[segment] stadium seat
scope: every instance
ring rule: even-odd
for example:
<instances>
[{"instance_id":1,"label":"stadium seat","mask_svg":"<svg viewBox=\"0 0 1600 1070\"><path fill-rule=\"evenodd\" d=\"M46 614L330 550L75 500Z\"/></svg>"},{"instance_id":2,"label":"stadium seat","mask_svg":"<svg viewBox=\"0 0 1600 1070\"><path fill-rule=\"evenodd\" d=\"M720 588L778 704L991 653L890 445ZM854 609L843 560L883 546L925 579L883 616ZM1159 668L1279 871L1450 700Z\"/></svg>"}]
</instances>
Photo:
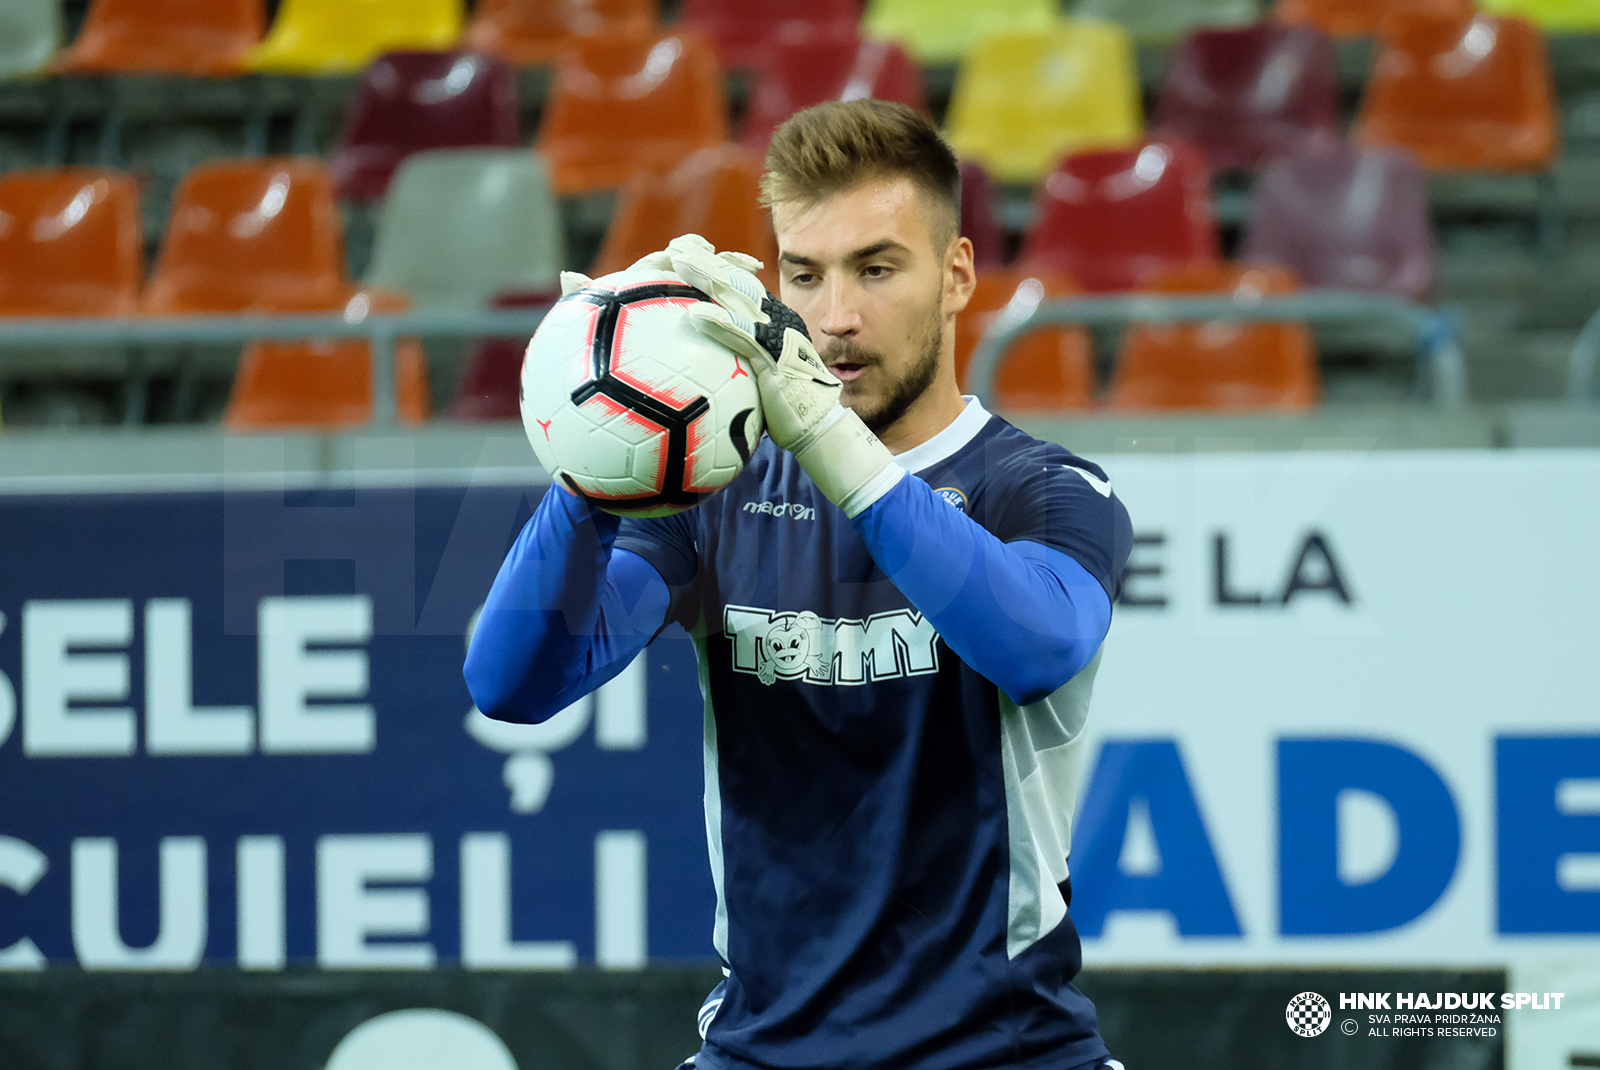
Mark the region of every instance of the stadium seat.
<instances>
[{"instance_id":1,"label":"stadium seat","mask_svg":"<svg viewBox=\"0 0 1600 1070\"><path fill-rule=\"evenodd\" d=\"M980 4L966 0L869 0L862 22L863 35L897 41L921 64L947 64L962 60L979 41L997 33L1046 30L1056 22L1060 4L1055 0L986 0Z\"/></svg>"},{"instance_id":2,"label":"stadium seat","mask_svg":"<svg viewBox=\"0 0 1600 1070\"><path fill-rule=\"evenodd\" d=\"M824 101L870 98L904 103L920 110L927 110L923 73L899 45L892 42L860 39L853 25L844 29L818 30L801 25L786 27L766 44L758 76L745 110L742 143L757 153L764 154L773 130L796 111Z\"/></svg>"},{"instance_id":3,"label":"stadium seat","mask_svg":"<svg viewBox=\"0 0 1600 1070\"><path fill-rule=\"evenodd\" d=\"M670 35L575 39L558 63L541 122L537 145L550 165L554 189L563 196L619 187L635 170L667 170L697 150L726 141L726 109L722 71L712 46L695 32L684 30Z\"/></svg>"},{"instance_id":4,"label":"stadium seat","mask_svg":"<svg viewBox=\"0 0 1600 1070\"><path fill-rule=\"evenodd\" d=\"M1091 340L1087 331L1078 325L1033 331L1016 341L1005 355L993 385L992 403L1007 411L1055 411L1088 408L1092 403L1095 390ZM981 273L969 304L956 320L956 373L964 391L972 385L968 378L971 357L982 334L1003 311L1018 316L1027 314L1045 298L1068 296L1080 291L1070 278L1058 272L1007 269Z\"/></svg>"},{"instance_id":5,"label":"stadium seat","mask_svg":"<svg viewBox=\"0 0 1600 1070\"><path fill-rule=\"evenodd\" d=\"M436 149L411 155L400 165L379 214L371 262L364 285L405 292L420 309L480 309L498 292L509 288L542 288L557 285L566 254L559 211L548 185L543 163L531 150L503 148Z\"/></svg>"},{"instance_id":6,"label":"stadium seat","mask_svg":"<svg viewBox=\"0 0 1600 1070\"><path fill-rule=\"evenodd\" d=\"M759 203L760 158L737 144L728 144L699 151L665 175L642 171L630 178L623 188L592 271L596 276L621 270L648 253L664 248L672 239L686 233L699 233L720 250L735 250L747 253L764 262L763 281L772 291L777 289L777 247L768 213Z\"/></svg>"},{"instance_id":7,"label":"stadium seat","mask_svg":"<svg viewBox=\"0 0 1600 1070\"><path fill-rule=\"evenodd\" d=\"M313 341L297 342L256 342L243 352L222 423L230 429L314 428L323 429L357 426L368 423L372 415L370 348L365 341ZM395 347L395 387L399 420L409 424L425 423L430 414L427 369L421 347L413 340L401 340Z\"/></svg>"},{"instance_id":8,"label":"stadium seat","mask_svg":"<svg viewBox=\"0 0 1600 1070\"><path fill-rule=\"evenodd\" d=\"M1300 410L1316 405L1319 393L1319 379L1311 333L1301 324L1244 324L1216 321L1201 324L1147 325L1128 330L1119 349L1106 402L1109 408L1124 410L1199 409L1226 410L1271 409ZM1151 279L1148 289L1167 294L1231 293L1237 301L1296 290L1296 281L1289 270L1214 263L1183 266L1163 271Z\"/></svg>"},{"instance_id":9,"label":"stadium seat","mask_svg":"<svg viewBox=\"0 0 1600 1070\"><path fill-rule=\"evenodd\" d=\"M960 224L960 232L973 242L975 266L982 270L999 268L1006 260L1006 243L999 216L998 193L986 172L975 162L964 160L961 164L962 193Z\"/></svg>"},{"instance_id":10,"label":"stadium seat","mask_svg":"<svg viewBox=\"0 0 1600 1070\"><path fill-rule=\"evenodd\" d=\"M413 152L446 147L518 145L516 72L496 57L486 54L447 52L395 52L377 58L362 74L330 164L340 197L363 203L383 196L398 163Z\"/></svg>"},{"instance_id":11,"label":"stadium seat","mask_svg":"<svg viewBox=\"0 0 1600 1070\"><path fill-rule=\"evenodd\" d=\"M631 36L655 33L658 11L656 0L478 0L462 43L464 47L496 54L506 61L523 67L553 62L578 36Z\"/></svg>"},{"instance_id":12,"label":"stadium seat","mask_svg":"<svg viewBox=\"0 0 1600 1070\"><path fill-rule=\"evenodd\" d=\"M1090 292L1132 289L1156 270L1173 265L1215 261L1220 244L1212 215L1208 172L1199 150L1181 142L1156 142L1137 149L1070 156L1040 185L1038 219L1025 235L1019 261L1035 270L1049 268L1064 272Z\"/></svg>"},{"instance_id":13,"label":"stadium seat","mask_svg":"<svg viewBox=\"0 0 1600 1070\"><path fill-rule=\"evenodd\" d=\"M1186 140L1202 148L1213 171L1257 167L1320 132L1338 137L1337 79L1330 39L1312 27L1264 23L1240 29L1208 29L1191 32L1171 51L1152 120L1152 138Z\"/></svg>"},{"instance_id":14,"label":"stadium seat","mask_svg":"<svg viewBox=\"0 0 1600 1070\"><path fill-rule=\"evenodd\" d=\"M1246 26L1258 21L1261 11L1261 0L1077 0L1070 9L1073 17L1105 19L1119 23L1140 43L1165 44L1197 28L1221 28Z\"/></svg>"},{"instance_id":15,"label":"stadium seat","mask_svg":"<svg viewBox=\"0 0 1600 1070\"><path fill-rule=\"evenodd\" d=\"M143 300L144 311L154 314L246 312L324 311L342 309L351 290L343 275L341 226L328 169L318 160L298 156L243 161L220 161L199 165L186 176L177 189L160 254Z\"/></svg>"},{"instance_id":16,"label":"stadium seat","mask_svg":"<svg viewBox=\"0 0 1600 1070\"><path fill-rule=\"evenodd\" d=\"M259 71L314 74L354 74L382 53L405 50L445 50L455 47L463 31L463 0L283 0L266 40L246 59L249 68Z\"/></svg>"},{"instance_id":17,"label":"stadium seat","mask_svg":"<svg viewBox=\"0 0 1600 1070\"><path fill-rule=\"evenodd\" d=\"M447 413L448 418L468 421L515 420L520 418L521 367L528 339L488 338L477 342ZM545 290L508 291L495 295L490 303L493 308L534 307L551 304L560 297L559 287Z\"/></svg>"},{"instance_id":18,"label":"stadium seat","mask_svg":"<svg viewBox=\"0 0 1600 1070\"><path fill-rule=\"evenodd\" d=\"M45 72L55 56L63 37L61 2L57 0L8 0L0 9L0 80L30 77Z\"/></svg>"},{"instance_id":19,"label":"stadium seat","mask_svg":"<svg viewBox=\"0 0 1600 1070\"><path fill-rule=\"evenodd\" d=\"M137 310L142 270L141 231L137 188L132 177L117 172L86 168L66 168L57 170L13 171L0 176L0 315L113 316L129 314Z\"/></svg>"},{"instance_id":20,"label":"stadium seat","mask_svg":"<svg viewBox=\"0 0 1600 1070\"><path fill-rule=\"evenodd\" d=\"M144 72L197 76L230 76L241 72L247 54L261 42L266 19L264 0L207 0L201 4L188 0L93 0L81 29L71 46L57 58L56 70L61 73Z\"/></svg>"},{"instance_id":21,"label":"stadium seat","mask_svg":"<svg viewBox=\"0 0 1600 1070\"><path fill-rule=\"evenodd\" d=\"M696 29L713 41L724 67L757 69L765 66L764 46L780 29L792 26L807 28L829 36L855 32L860 19L858 0L766 0L762 3L751 3L747 0L683 0L678 12L678 20Z\"/></svg>"},{"instance_id":22,"label":"stadium seat","mask_svg":"<svg viewBox=\"0 0 1600 1070\"><path fill-rule=\"evenodd\" d=\"M1546 169L1559 149L1559 138L1547 51L1541 32L1524 20L1481 15L1464 19L1419 15L1395 15L1386 22L1382 46L1375 59L1352 136L1362 144L1408 147L1428 169L1526 172Z\"/></svg>"},{"instance_id":23,"label":"stadium seat","mask_svg":"<svg viewBox=\"0 0 1600 1070\"><path fill-rule=\"evenodd\" d=\"M1433 258L1426 177L1411 155L1403 149L1358 148L1331 137L1315 140L1268 166L1257 179L1239 258L1251 262L1284 265L1292 269L1305 286L1383 292L1418 302L1426 299L1431 287Z\"/></svg>"},{"instance_id":24,"label":"stadium seat","mask_svg":"<svg viewBox=\"0 0 1600 1070\"><path fill-rule=\"evenodd\" d=\"M1592 34L1600 32L1600 3L1595 0L1480 0L1480 7L1493 14L1518 17L1528 20L1546 31L1556 33L1581 33Z\"/></svg>"},{"instance_id":25,"label":"stadium seat","mask_svg":"<svg viewBox=\"0 0 1600 1070\"><path fill-rule=\"evenodd\" d=\"M1123 146L1139 141L1142 127L1139 83L1132 44L1126 32L1115 24L1091 20L1062 21L1044 30L998 34L980 42L957 72L947 115L947 137L960 156L976 160L1002 183L1032 183L1044 176L1064 154Z\"/></svg>"},{"instance_id":26,"label":"stadium seat","mask_svg":"<svg viewBox=\"0 0 1600 1070\"><path fill-rule=\"evenodd\" d=\"M1412 13L1432 14L1447 17L1469 17L1474 9L1473 0L1279 0L1272 8L1272 17L1278 21L1291 24L1309 24L1328 34L1340 37L1357 37L1377 34L1385 20L1392 15Z\"/></svg>"}]
</instances>

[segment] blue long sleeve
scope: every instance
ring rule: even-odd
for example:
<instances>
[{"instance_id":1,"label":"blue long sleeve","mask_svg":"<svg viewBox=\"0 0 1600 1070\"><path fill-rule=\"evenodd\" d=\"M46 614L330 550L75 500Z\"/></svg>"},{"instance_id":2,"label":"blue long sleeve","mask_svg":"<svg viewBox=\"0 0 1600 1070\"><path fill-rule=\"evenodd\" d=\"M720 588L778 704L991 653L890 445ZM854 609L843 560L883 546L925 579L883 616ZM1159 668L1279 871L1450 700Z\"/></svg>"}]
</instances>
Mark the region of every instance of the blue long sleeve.
<instances>
[{"instance_id":1,"label":"blue long sleeve","mask_svg":"<svg viewBox=\"0 0 1600 1070\"><path fill-rule=\"evenodd\" d=\"M515 722L540 722L620 673L662 627L668 613L670 593L659 573L644 559L623 549L612 552L620 518L592 509L572 494L552 485L509 552L490 591L467 654L463 676L478 708L490 717Z\"/></svg>"},{"instance_id":2,"label":"blue long sleeve","mask_svg":"<svg viewBox=\"0 0 1600 1070\"><path fill-rule=\"evenodd\" d=\"M963 660L1021 705L1042 699L1081 671L1095 655L1109 628L1112 604L1103 585L1070 555L1029 539L1004 542L947 502L921 478L905 478L853 521L880 567Z\"/></svg>"}]
</instances>

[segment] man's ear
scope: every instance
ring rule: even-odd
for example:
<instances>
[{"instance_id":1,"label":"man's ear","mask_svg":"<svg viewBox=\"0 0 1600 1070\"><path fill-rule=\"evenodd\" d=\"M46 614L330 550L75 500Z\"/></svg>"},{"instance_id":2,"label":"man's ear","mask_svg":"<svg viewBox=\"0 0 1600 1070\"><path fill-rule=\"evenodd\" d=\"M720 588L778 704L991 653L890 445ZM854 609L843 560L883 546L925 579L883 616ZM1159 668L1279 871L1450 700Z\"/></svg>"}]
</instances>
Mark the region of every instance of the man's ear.
<instances>
[{"instance_id":1,"label":"man's ear","mask_svg":"<svg viewBox=\"0 0 1600 1070\"><path fill-rule=\"evenodd\" d=\"M946 282L942 312L946 315L954 315L963 310L971 299L977 280L973 245L968 238L959 236L951 242L946 254L945 272Z\"/></svg>"}]
</instances>

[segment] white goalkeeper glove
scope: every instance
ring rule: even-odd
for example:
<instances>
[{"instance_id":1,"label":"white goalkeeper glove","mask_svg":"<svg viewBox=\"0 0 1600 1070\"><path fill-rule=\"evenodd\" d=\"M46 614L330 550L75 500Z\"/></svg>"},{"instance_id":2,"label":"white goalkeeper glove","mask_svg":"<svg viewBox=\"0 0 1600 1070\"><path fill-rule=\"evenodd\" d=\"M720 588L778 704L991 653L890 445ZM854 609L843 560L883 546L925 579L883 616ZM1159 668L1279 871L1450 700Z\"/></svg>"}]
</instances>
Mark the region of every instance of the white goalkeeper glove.
<instances>
[{"instance_id":1,"label":"white goalkeeper glove","mask_svg":"<svg viewBox=\"0 0 1600 1070\"><path fill-rule=\"evenodd\" d=\"M768 293L753 273L762 264L743 253L718 253L699 235L685 235L672 241L666 250L640 261L641 266L666 267L713 298L713 303L698 303L689 310L690 321L702 334L753 361L767 431L779 447L789 450L827 498L853 519L885 494L906 474L883 444L854 412L838 403L842 384L827 368L811 342L801 317Z\"/></svg>"}]
</instances>

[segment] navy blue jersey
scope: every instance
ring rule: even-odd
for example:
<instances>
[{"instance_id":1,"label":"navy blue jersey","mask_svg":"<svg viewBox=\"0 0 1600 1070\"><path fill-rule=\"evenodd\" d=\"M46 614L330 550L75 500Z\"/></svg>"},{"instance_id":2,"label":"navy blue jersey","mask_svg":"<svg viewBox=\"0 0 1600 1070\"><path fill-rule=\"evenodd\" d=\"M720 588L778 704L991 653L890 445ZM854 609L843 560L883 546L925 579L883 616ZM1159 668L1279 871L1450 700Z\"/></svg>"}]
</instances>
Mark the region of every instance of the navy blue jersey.
<instances>
[{"instance_id":1,"label":"navy blue jersey","mask_svg":"<svg viewBox=\"0 0 1600 1070\"><path fill-rule=\"evenodd\" d=\"M699 1068L1073 1068L1105 1057L1091 1003L1070 983L1081 963L1079 940L1068 914L1067 852L1082 766L1082 730L1099 655L1050 694L1020 703L958 657L932 623L891 581L856 526L824 498L791 456L767 440L728 488L682 515L623 522L614 545L647 559L671 588L670 615L696 637L705 707L706 819L718 908L713 939L728 975L703 1012ZM1113 598L1130 543L1128 519L1100 469L1055 445L1035 440L973 403L944 432L895 459L1002 542L1033 542L1070 556Z\"/></svg>"}]
</instances>

